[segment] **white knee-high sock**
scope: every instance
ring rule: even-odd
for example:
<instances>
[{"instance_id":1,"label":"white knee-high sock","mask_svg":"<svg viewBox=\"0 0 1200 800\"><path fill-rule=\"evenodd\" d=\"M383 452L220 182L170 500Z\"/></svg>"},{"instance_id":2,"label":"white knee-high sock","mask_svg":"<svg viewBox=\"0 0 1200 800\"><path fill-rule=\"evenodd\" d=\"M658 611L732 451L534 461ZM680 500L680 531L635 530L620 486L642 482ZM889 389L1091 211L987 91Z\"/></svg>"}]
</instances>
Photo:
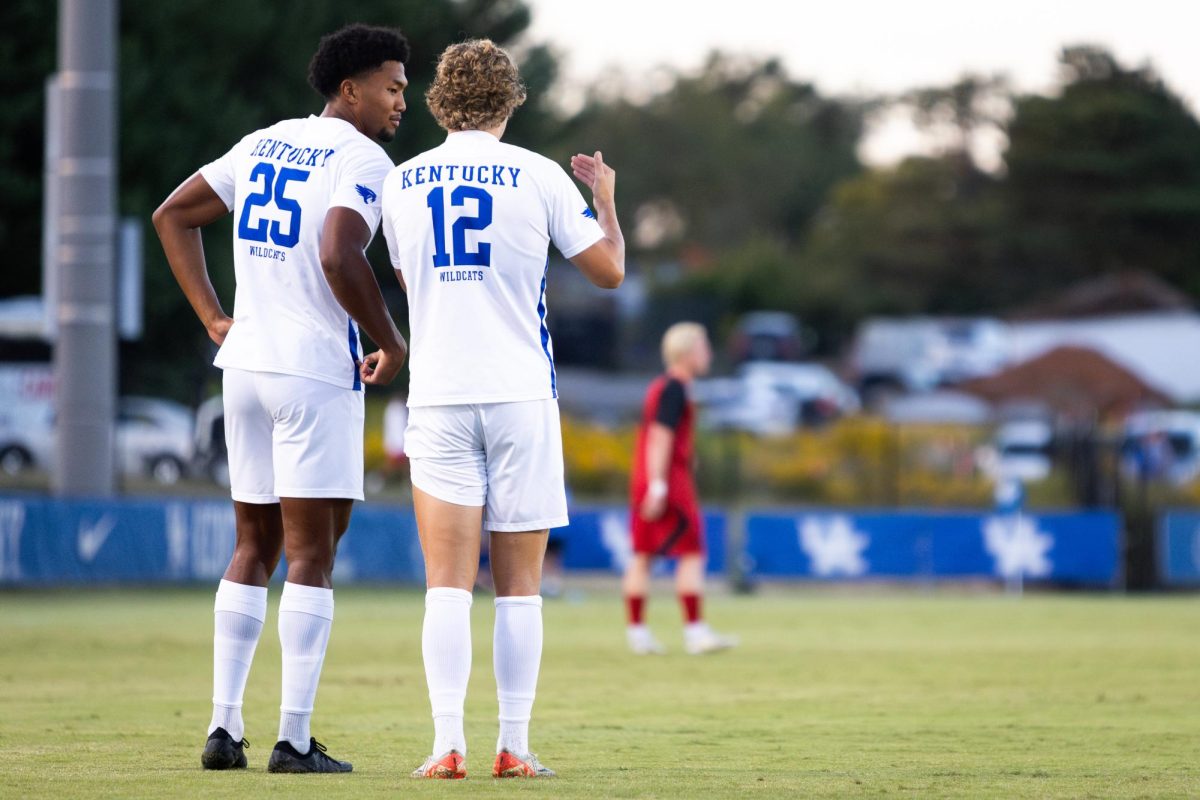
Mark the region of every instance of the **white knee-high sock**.
<instances>
[{"instance_id":1,"label":"white knee-high sock","mask_svg":"<svg viewBox=\"0 0 1200 800\"><path fill-rule=\"evenodd\" d=\"M464 704L471 667L472 651L470 624L471 593L462 589L439 587L428 589L422 633L422 651L435 729L433 755L440 756L452 749L466 756L466 742L463 728Z\"/></svg>"},{"instance_id":2,"label":"white knee-high sock","mask_svg":"<svg viewBox=\"0 0 1200 800\"><path fill-rule=\"evenodd\" d=\"M506 749L518 755L529 754L528 729L535 697L543 644L542 598L536 595L499 597L495 598L496 614L494 636L494 667L498 694L500 730L497 745L497 751Z\"/></svg>"},{"instance_id":3,"label":"white knee-high sock","mask_svg":"<svg viewBox=\"0 0 1200 800\"><path fill-rule=\"evenodd\" d=\"M267 606L267 588L221 580L216 595L214 607L214 651L213 714L208 733L222 727L238 742L244 737L244 725L242 715L243 696L248 674L265 619Z\"/></svg>"},{"instance_id":4,"label":"white knee-high sock","mask_svg":"<svg viewBox=\"0 0 1200 800\"><path fill-rule=\"evenodd\" d=\"M282 695L279 740L288 740L301 755L310 750L310 720L333 619L334 603L332 590L286 582L284 586L280 603L278 624L282 655Z\"/></svg>"}]
</instances>

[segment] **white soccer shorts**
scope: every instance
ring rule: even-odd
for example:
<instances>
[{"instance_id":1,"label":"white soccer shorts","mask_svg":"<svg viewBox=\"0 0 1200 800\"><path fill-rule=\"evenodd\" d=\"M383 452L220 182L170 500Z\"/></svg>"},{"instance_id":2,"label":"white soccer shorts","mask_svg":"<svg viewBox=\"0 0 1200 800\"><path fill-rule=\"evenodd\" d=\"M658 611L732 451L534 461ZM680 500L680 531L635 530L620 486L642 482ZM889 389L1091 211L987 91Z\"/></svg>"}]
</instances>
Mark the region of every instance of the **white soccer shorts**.
<instances>
[{"instance_id":1,"label":"white soccer shorts","mask_svg":"<svg viewBox=\"0 0 1200 800\"><path fill-rule=\"evenodd\" d=\"M536 531L568 525L559 409L555 399L520 402L411 407L406 436L406 452L410 459L412 484L436 499L459 505L485 507L484 528L498 532Z\"/></svg>"},{"instance_id":2,"label":"white soccer shorts","mask_svg":"<svg viewBox=\"0 0 1200 800\"><path fill-rule=\"evenodd\" d=\"M224 416L232 499L257 504L277 503L280 497L303 498L363 499L363 469L364 393L307 377L225 368L223 379Z\"/></svg>"}]
</instances>

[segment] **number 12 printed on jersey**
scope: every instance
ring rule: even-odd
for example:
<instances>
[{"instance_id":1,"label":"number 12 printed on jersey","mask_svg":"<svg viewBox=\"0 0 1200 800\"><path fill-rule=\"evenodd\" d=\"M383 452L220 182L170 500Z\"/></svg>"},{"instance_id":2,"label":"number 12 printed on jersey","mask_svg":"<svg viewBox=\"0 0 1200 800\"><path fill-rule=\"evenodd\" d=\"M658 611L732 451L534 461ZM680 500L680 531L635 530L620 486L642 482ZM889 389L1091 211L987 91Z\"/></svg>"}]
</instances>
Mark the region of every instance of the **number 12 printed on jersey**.
<instances>
[{"instance_id":1,"label":"number 12 printed on jersey","mask_svg":"<svg viewBox=\"0 0 1200 800\"><path fill-rule=\"evenodd\" d=\"M479 242L477 250L472 251L467 248L466 231L482 231L492 224L493 212L493 197L485 190L474 186L460 185L451 192L450 202L453 207L463 207L470 198L476 201L476 214L472 216L465 214L456 219L452 226L452 236L453 254L446 250L446 213L444 188L439 186L430 191L427 197L427 206L431 209L434 241L433 267L438 268L453 266L491 266L491 243Z\"/></svg>"}]
</instances>

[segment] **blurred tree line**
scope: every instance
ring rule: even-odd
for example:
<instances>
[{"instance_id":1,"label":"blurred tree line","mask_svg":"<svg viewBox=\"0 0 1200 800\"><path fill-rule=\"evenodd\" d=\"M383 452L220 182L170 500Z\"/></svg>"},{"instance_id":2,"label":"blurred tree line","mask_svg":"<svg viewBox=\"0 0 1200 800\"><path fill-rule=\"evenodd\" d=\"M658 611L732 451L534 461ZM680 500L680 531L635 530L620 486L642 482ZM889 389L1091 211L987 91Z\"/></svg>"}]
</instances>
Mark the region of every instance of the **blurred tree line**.
<instances>
[{"instance_id":1,"label":"blurred tree line","mask_svg":"<svg viewBox=\"0 0 1200 800\"><path fill-rule=\"evenodd\" d=\"M511 44L530 24L529 9L519 0L305 0L292 3L246 3L235 0L120 0L119 171L120 213L145 220L145 334L141 342L121 345L122 391L177 397L194 403L210 376L211 346L171 275L149 222L149 215L174 187L205 163L223 154L246 133L282 119L320 113L324 101L307 85L307 65L322 35L352 21L400 27L410 40L408 110L395 140L384 148L396 162L439 143L444 138L422 103L437 57L446 46L467 37L487 37ZM0 271L0 297L41 291L41 215L45 80L56 69L57 3L47 0L10 0L0 6L0 59L5 65L0 81L10 101L0 126L0 246L7 256L9 267ZM529 99L512 126L512 137L536 140L558 122L545 103L546 92L555 79L555 62L546 49L534 46L520 50ZM228 218L205 231L206 253L216 288L230 310L233 296L231 225ZM389 267L382 237L376 237L370 254L382 286L392 294L390 306L403 315L403 297Z\"/></svg>"},{"instance_id":2,"label":"blurred tree line","mask_svg":"<svg viewBox=\"0 0 1200 800\"><path fill-rule=\"evenodd\" d=\"M407 115L388 152L397 162L441 141L422 101L437 55L449 42L484 35L514 48L530 91L506 138L563 160L570 153L602 148L619 173L619 202L634 267L645 274L652 292L647 331L681 316L699 317L720 330L746 309L793 311L817 332L821 350L834 353L863 315L893 313L995 313L1039 298L1075 280L1131 269L1153 273L1195 296L1200 291L1200 206L1200 125L1193 114L1149 67L1128 68L1103 49L1076 46L1062 51L1059 90L1050 96L1014 94L1000 76L967 76L945 87L919 87L899 98L833 98L788 74L779 61L712 55L696 74L664 73L603 81L570 113L553 99L557 63L553 47L527 42L530 11L521 0L310 0L287 4L249 4L225 0L122 0L120 32L120 212L145 218L172 188L247 132L282 118L320 112L321 102L305 83L307 63L320 35L352 20L401 26L413 45ZM0 124L0 243L11 265L0 273L0 296L39 292L44 81L55 65L56 4L45 0L11 0L0 7L2 82L9 104ZM128 389L196 400L211 348L174 282L146 225L146 337L122 349L122 383ZM900 106L920 125L944 133L942 150L886 168L864 168L857 153L871 113ZM211 270L225 301L233 299L229 222L205 233ZM971 151L979 132L1000 131L1006 140L1001 169L984 170ZM378 240L370 254L399 317L405 307Z\"/></svg>"},{"instance_id":3,"label":"blurred tree line","mask_svg":"<svg viewBox=\"0 0 1200 800\"><path fill-rule=\"evenodd\" d=\"M1200 293L1200 125L1195 116L1149 67L1126 68L1104 49L1072 46L1060 54L1060 90L1053 96L1012 94L1001 77L968 76L950 86L919 89L891 101L909 106L918 125L948 127L956 131L937 155L909 158L892 168L856 170L836 183L801 229L756 224L717 256L707 269L695 270L669 290L681 305L701 297L726 313L765 307L795 312L817 331L824 352L835 352L852 333L855 322L869 314L991 314L1036 301L1074 282L1111 273L1138 271L1154 274L1196 298ZM970 147L978 130L998 127L1007 141L1001 168L988 173L977 164Z\"/></svg>"}]
</instances>

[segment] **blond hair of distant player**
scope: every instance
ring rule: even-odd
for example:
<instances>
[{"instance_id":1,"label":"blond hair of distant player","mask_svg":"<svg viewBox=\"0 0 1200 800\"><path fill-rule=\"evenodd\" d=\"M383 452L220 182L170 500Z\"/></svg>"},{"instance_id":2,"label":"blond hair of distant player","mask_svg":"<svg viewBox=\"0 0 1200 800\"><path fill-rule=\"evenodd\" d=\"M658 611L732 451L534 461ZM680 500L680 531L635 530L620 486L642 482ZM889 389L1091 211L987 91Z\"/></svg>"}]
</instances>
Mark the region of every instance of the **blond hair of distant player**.
<instances>
[{"instance_id":1,"label":"blond hair of distant player","mask_svg":"<svg viewBox=\"0 0 1200 800\"><path fill-rule=\"evenodd\" d=\"M482 528L490 531L490 560L495 589L494 661L500 724L494 777L546 777L552 775L529 750L528 732L542 652L541 573L549 529L568 524L553 347L546 324L547 249L552 244L596 286L615 289L624 278L624 243L614 207L615 174L599 152L571 158L574 176L593 191L593 212L562 167L532 152L501 141L510 117L526 96L510 55L488 40L452 44L442 55L426 102L447 135L445 143L396 167L384 183L384 224L394 266L408 296L412 354L406 451L410 459L415 511L425 561L427 589L422 648L435 731L432 754L412 775L421 778L460 778L466 775L463 709L471 664L470 606L479 563Z\"/></svg>"},{"instance_id":2,"label":"blond hair of distant player","mask_svg":"<svg viewBox=\"0 0 1200 800\"><path fill-rule=\"evenodd\" d=\"M282 693L278 740L267 763L270 772L349 772L352 765L329 757L310 732L310 721L333 618L332 572L337 543L348 527L353 500L363 498L363 384L387 384L405 361L406 347L390 316L364 252L379 223L382 180L393 165L377 142L392 140L405 107L407 42L397 30L353 24L323 38L309 66L309 83L326 101L321 115L283 121L252 133L179 186L153 215L171 270L213 342L220 346L215 364L224 370L223 399L237 542L215 602L213 715L201 763L207 769L245 768L242 703L247 677L266 614L268 582L284 552L288 568L277 615L282 655ZM208 275L199 229L232 212L234 216L234 266L237 287L232 318L223 311ZM358 334L360 324L380 349L363 356Z\"/></svg>"},{"instance_id":3,"label":"blond hair of distant player","mask_svg":"<svg viewBox=\"0 0 1200 800\"><path fill-rule=\"evenodd\" d=\"M633 553L625 571L623 583L627 617L627 641L633 653L643 655L664 653L665 649L652 634L643 617L649 589L651 570L656 559L677 558L675 577L676 591L684 618L684 646L689 654L710 653L733 646L736 640L713 631L702 618L702 605L707 557L701 511L693 475L695 410L688 396L692 381L710 371L711 347L704 326L694 322L674 323L662 337L662 357L666 371L649 386L637 437L631 481L631 535Z\"/></svg>"}]
</instances>

